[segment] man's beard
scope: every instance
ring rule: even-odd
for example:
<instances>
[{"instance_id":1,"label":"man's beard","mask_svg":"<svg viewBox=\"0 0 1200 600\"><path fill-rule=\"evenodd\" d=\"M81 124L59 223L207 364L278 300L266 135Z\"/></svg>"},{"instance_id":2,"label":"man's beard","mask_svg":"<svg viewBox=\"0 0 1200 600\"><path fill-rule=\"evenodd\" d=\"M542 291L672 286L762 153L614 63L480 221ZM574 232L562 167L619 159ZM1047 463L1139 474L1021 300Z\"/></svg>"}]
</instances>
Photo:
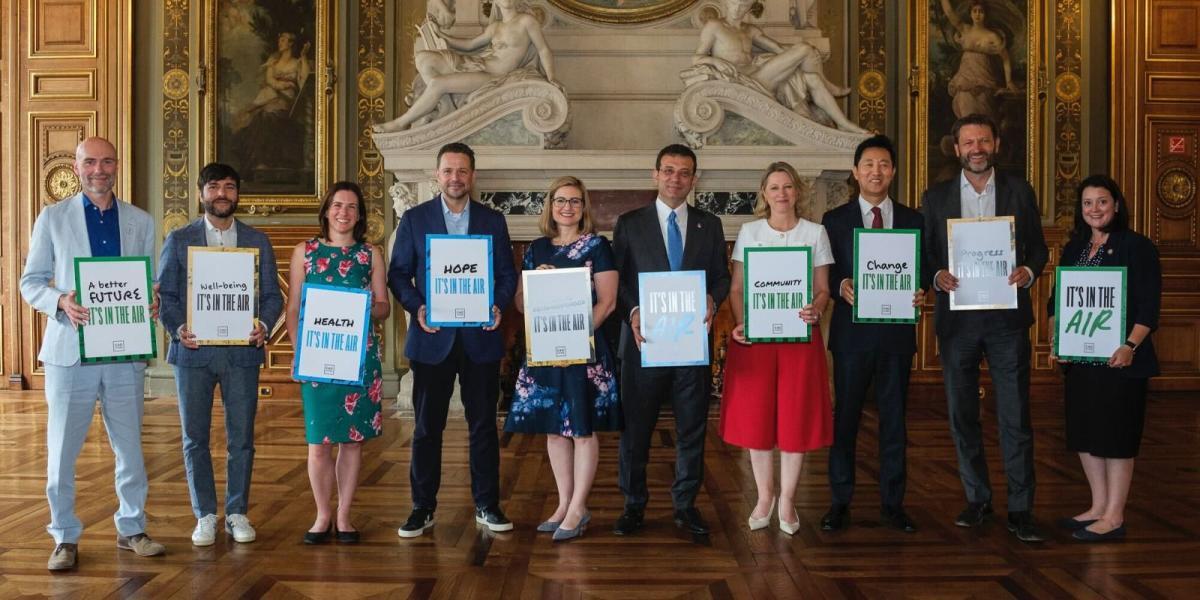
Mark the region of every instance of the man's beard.
<instances>
[{"instance_id":1,"label":"man's beard","mask_svg":"<svg viewBox=\"0 0 1200 600\"><path fill-rule=\"evenodd\" d=\"M216 208L215 201L204 203L204 209L206 213L218 218L227 218L233 215L236 211L238 205L238 201L230 201L228 209L222 211Z\"/></svg>"},{"instance_id":2,"label":"man's beard","mask_svg":"<svg viewBox=\"0 0 1200 600\"><path fill-rule=\"evenodd\" d=\"M980 174L987 172L994 167L995 157L995 153L986 154L985 166L979 169L973 169L971 166L971 160L969 155L960 157L960 163L963 169L971 173Z\"/></svg>"}]
</instances>

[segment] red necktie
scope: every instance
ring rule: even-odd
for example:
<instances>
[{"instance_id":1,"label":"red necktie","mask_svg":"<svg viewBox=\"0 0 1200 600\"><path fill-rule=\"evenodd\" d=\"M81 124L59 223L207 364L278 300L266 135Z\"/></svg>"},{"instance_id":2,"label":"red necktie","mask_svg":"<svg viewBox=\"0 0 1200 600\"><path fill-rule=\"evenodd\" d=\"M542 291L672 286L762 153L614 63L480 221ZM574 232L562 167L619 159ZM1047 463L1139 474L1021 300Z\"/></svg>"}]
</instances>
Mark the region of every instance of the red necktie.
<instances>
[{"instance_id":1,"label":"red necktie","mask_svg":"<svg viewBox=\"0 0 1200 600\"><path fill-rule=\"evenodd\" d=\"M873 218L871 226L872 229L883 229L883 223L882 216L880 208L877 206L870 209L873 214Z\"/></svg>"}]
</instances>

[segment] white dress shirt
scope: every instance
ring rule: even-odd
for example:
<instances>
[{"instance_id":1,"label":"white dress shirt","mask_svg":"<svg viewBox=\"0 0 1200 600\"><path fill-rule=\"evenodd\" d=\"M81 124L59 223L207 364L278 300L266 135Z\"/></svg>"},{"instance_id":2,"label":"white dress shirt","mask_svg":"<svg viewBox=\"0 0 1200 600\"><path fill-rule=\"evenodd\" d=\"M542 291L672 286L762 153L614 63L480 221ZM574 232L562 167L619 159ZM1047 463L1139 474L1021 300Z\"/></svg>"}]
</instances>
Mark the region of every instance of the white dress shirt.
<instances>
[{"instance_id":1,"label":"white dress shirt","mask_svg":"<svg viewBox=\"0 0 1200 600\"><path fill-rule=\"evenodd\" d=\"M206 233L206 242L208 247L237 247L237 224L236 219L231 220L231 225L226 230L222 230L215 227L209 219L207 214L204 218Z\"/></svg>"},{"instance_id":2,"label":"white dress shirt","mask_svg":"<svg viewBox=\"0 0 1200 600\"><path fill-rule=\"evenodd\" d=\"M884 229L892 229L894 224L894 211L893 204L889 196L879 203L879 205ZM865 228L871 229L874 219L874 215L872 211L873 205L861 195L858 196L858 202L864 225Z\"/></svg>"},{"instance_id":3,"label":"white dress shirt","mask_svg":"<svg viewBox=\"0 0 1200 600\"><path fill-rule=\"evenodd\" d=\"M977 192L966 176L964 171L960 172L961 212L963 218L995 217L996 213L995 170L992 170L982 192Z\"/></svg>"}]
</instances>

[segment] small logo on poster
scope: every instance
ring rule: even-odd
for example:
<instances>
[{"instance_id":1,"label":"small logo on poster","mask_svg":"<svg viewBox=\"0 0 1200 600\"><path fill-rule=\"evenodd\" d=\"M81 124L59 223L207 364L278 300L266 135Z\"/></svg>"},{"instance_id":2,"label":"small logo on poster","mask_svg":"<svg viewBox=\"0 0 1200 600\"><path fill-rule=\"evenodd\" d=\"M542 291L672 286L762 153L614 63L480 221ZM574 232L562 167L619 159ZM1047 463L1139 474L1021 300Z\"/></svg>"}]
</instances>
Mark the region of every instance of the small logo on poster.
<instances>
[{"instance_id":1,"label":"small logo on poster","mask_svg":"<svg viewBox=\"0 0 1200 600\"><path fill-rule=\"evenodd\" d=\"M125 340L113 340L113 352L125 352Z\"/></svg>"},{"instance_id":2,"label":"small logo on poster","mask_svg":"<svg viewBox=\"0 0 1200 600\"><path fill-rule=\"evenodd\" d=\"M783 324L779 323L772 323L772 334L778 335L783 334L784 329Z\"/></svg>"},{"instance_id":3,"label":"small logo on poster","mask_svg":"<svg viewBox=\"0 0 1200 600\"><path fill-rule=\"evenodd\" d=\"M334 364L327 364L329 363L323 365L323 372L325 375L332 376L336 374L336 368Z\"/></svg>"},{"instance_id":4,"label":"small logo on poster","mask_svg":"<svg viewBox=\"0 0 1200 600\"><path fill-rule=\"evenodd\" d=\"M1094 343L1084 343L1084 352L1087 354L1094 354L1095 350Z\"/></svg>"},{"instance_id":5,"label":"small logo on poster","mask_svg":"<svg viewBox=\"0 0 1200 600\"><path fill-rule=\"evenodd\" d=\"M217 336L220 338L229 338L229 327L226 325L221 325L217 327Z\"/></svg>"},{"instance_id":6,"label":"small logo on poster","mask_svg":"<svg viewBox=\"0 0 1200 600\"><path fill-rule=\"evenodd\" d=\"M466 312L465 308L455 308L454 311L454 319L466 319Z\"/></svg>"},{"instance_id":7,"label":"small logo on poster","mask_svg":"<svg viewBox=\"0 0 1200 600\"><path fill-rule=\"evenodd\" d=\"M889 317L892 313L892 308L890 304L882 304L881 307L881 314Z\"/></svg>"},{"instance_id":8,"label":"small logo on poster","mask_svg":"<svg viewBox=\"0 0 1200 600\"><path fill-rule=\"evenodd\" d=\"M555 346L555 356L559 358L565 357L567 352L565 346Z\"/></svg>"},{"instance_id":9,"label":"small logo on poster","mask_svg":"<svg viewBox=\"0 0 1200 600\"><path fill-rule=\"evenodd\" d=\"M986 303L989 299L989 292L985 291L978 291L977 294L977 301L980 303Z\"/></svg>"}]
</instances>

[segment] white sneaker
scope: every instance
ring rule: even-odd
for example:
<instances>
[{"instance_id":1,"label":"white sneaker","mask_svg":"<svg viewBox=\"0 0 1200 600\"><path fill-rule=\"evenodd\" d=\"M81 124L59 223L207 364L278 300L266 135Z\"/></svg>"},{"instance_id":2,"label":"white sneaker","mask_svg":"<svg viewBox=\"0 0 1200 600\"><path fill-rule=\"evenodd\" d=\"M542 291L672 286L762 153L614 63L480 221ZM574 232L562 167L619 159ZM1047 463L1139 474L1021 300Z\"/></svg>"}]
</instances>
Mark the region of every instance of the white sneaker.
<instances>
[{"instance_id":1,"label":"white sneaker","mask_svg":"<svg viewBox=\"0 0 1200 600\"><path fill-rule=\"evenodd\" d=\"M241 514L231 514L226 517L225 524L226 533L232 535L235 541L241 543L249 543L255 541L256 537L256 533L246 516Z\"/></svg>"},{"instance_id":2,"label":"white sneaker","mask_svg":"<svg viewBox=\"0 0 1200 600\"><path fill-rule=\"evenodd\" d=\"M214 514L209 514L199 519L191 537L193 545L198 546L209 546L214 544L216 535L216 528L217 516Z\"/></svg>"}]
</instances>

